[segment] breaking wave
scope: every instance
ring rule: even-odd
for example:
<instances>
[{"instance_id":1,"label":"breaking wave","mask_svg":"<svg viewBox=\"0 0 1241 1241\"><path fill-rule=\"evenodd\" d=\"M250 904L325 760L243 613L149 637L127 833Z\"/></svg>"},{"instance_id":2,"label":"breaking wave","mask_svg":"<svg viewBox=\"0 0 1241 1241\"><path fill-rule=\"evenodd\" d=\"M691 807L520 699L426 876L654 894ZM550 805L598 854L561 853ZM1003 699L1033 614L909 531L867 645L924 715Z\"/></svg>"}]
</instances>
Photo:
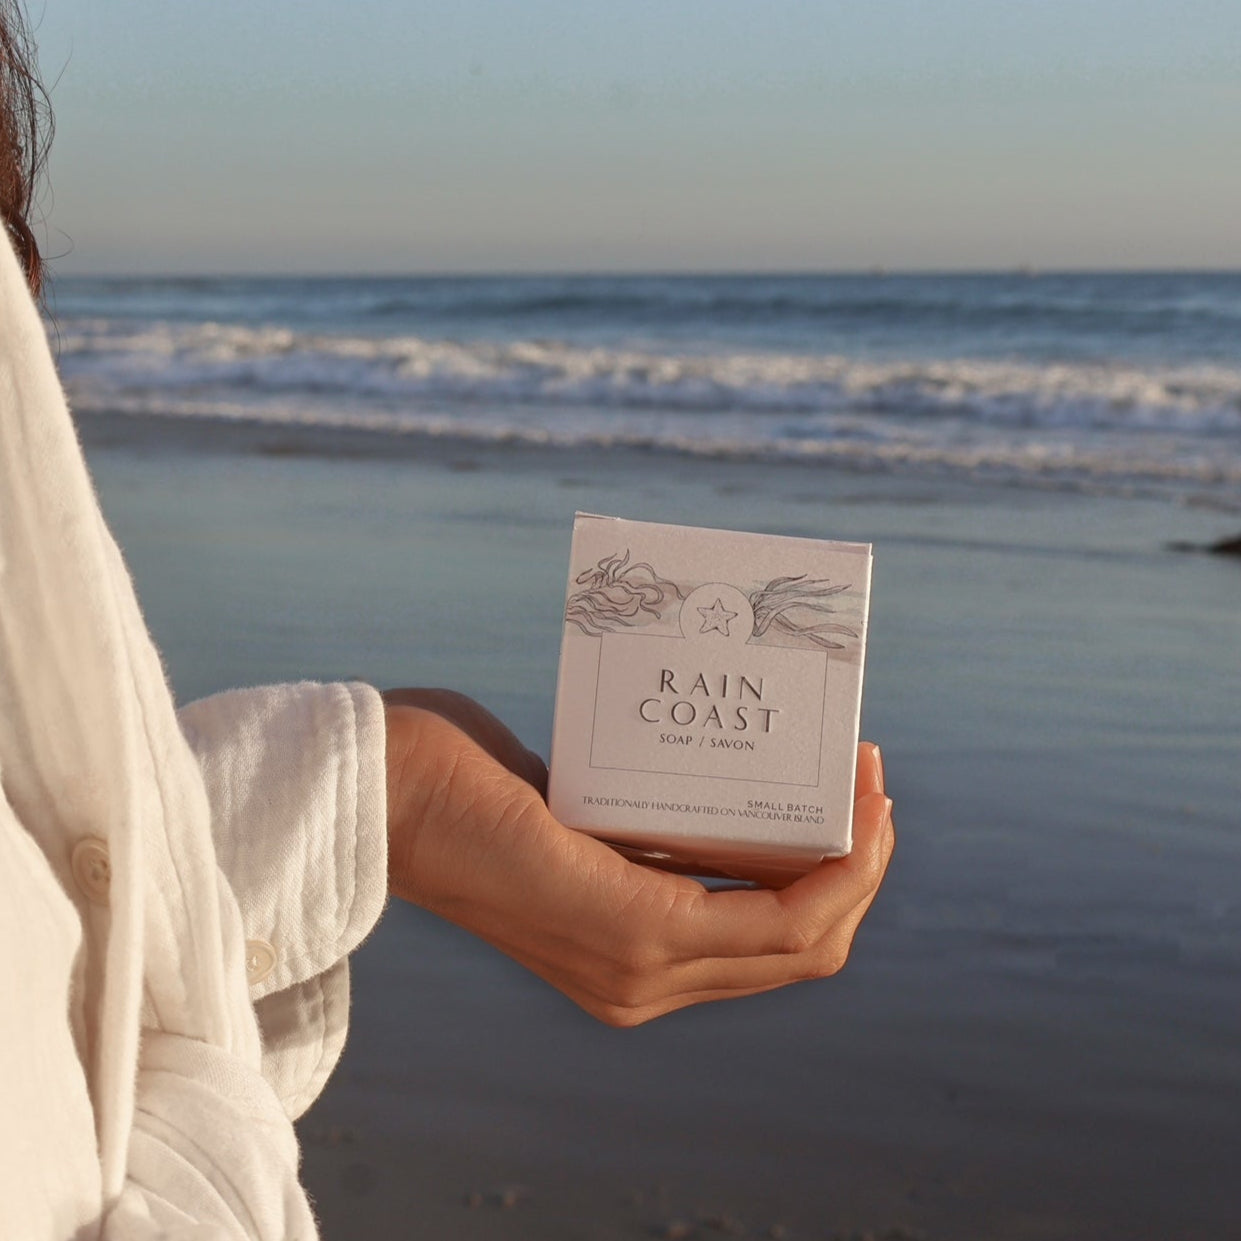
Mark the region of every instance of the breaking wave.
<instances>
[{"instance_id":1,"label":"breaking wave","mask_svg":"<svg viewBox=\"0 0 1241 1241\"><path fill-rule=\"evenodd\" d=\"M988 359L882 359L772 352L662 352L550 340L464 341L308 333L281 327L161 323L144 326L91 320L65 323L60 333L61 367L82 408L136 393L341 396L415 410L429 403L467 407L589 407L616 410L777 415L849 414L961 420L1018 428L1162 429L1201 433L1241 431L1241 368L1207 364L1142 366L1131 361L1039 363Z\"/></svg>"}]
</instances>

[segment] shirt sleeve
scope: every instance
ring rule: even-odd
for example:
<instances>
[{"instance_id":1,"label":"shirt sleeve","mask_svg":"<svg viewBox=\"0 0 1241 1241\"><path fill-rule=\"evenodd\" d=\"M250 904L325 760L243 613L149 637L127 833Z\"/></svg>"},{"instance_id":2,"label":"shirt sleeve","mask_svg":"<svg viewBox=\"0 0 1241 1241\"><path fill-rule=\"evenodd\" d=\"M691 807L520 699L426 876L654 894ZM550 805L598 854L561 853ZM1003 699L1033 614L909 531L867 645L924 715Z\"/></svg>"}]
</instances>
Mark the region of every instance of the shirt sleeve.
<instances>
[{"instance_id":1,"label":"shirt sleeve","mask_svg":"<svg viewBox=\"0 0 1241 1241\"><path fill-rule=\"evenodd\" d=\"M230 691L189 704L179 712L181 727L201 767L210 806L218 864L237 901L246 935L247 976L263 1036L262 1070L291 1119L301 1115L321 1092L342 1051L347 1030L349 995L348 955L376 925L387 895L385 725L382 699L369 685L303 683Z\"/></svg>"}]
</instances>

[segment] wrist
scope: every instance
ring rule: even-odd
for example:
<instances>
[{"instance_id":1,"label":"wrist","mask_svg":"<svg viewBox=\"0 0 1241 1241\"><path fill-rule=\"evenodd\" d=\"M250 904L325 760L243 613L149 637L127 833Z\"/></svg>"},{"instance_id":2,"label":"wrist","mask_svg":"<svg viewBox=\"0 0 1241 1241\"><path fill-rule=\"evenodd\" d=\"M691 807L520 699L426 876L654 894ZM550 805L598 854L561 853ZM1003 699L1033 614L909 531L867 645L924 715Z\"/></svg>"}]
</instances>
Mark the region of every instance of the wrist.
<instances>
[{"instance_id":1,"label":"wrist","mask_svg":"<svg viewBox=\"0 0 1241 1241\"><path fill-rule=\"evenodd\" d=\"M388 886L390 894L409 900L409 879L416 834L414 827L419 817L413 803L420 783L412 769L417 751L416 739L422 713L418 708L392 703L385 698L388 868Z\"/></svg>"}]
</instances>

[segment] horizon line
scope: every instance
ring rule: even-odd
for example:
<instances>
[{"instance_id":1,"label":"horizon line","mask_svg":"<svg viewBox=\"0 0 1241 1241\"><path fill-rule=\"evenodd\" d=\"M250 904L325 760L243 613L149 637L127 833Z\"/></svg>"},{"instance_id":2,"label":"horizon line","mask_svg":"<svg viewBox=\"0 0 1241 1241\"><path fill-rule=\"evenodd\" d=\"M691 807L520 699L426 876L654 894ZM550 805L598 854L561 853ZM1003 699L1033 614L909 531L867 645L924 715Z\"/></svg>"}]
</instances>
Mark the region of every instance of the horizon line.
<instances>
[{"instance_id":1,"label":"horizon line","mask_svg":"<svg viewBox=\"0 0 1241 1241\"><path fill-rule=\"evenodd\" d=\"M605 279L852 278L965 277L984 276L1034 279L1065 276L1110 276L1241 275L1241 264L1230 266L1187 265L1117 266L1040 266L1026 263L1009 266L891 267L880 265L820 268L631 268L565 269L529 268L458 268L398 270L360 268L353 270L276 269L272 270L134 269L58 272L52 260L49 264L49 284L61 279L237 280L322 279L462 280L475 279Z\"/></svg>"}]
</instances>

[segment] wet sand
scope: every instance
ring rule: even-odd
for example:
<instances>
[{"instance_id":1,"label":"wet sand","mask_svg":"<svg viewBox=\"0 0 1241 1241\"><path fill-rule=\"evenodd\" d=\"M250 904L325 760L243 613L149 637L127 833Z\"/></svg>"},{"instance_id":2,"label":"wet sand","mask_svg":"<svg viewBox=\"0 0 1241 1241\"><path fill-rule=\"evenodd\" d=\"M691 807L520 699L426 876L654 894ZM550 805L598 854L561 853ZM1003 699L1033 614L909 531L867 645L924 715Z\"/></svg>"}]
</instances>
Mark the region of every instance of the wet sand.
<instances>
[{"instance_id":1,"label":"wet sand","mask_svg":"<svg viewBox=\"0 0 1241 1241\"><path fill-rule=\"evenodd\" d=\"M545 751L572 510L874 541L877 562L863 731L883 742L901 842L890 879L839 979L682 1014L633 1032L607 1031L492 951L416 909L393 907L354 961L354 1027L340 1072L301 1125L305 1170L328 1238L924 1237L928 1240L1236 1238L1241 1221L1234 1169L1241 1142L1241 901L1240 897L1241 571L1234 562L1168 550L1227 536L1238 516L1145 499L1008 488L999 483L670 457L640 452L570 452L300 430L295 433L101 419L83 429L106 510L123 542L177 690L186 698L231 684L304 676L361 676L380 684L443 682L474 693Z\"/></svg>"}]
</instances>

